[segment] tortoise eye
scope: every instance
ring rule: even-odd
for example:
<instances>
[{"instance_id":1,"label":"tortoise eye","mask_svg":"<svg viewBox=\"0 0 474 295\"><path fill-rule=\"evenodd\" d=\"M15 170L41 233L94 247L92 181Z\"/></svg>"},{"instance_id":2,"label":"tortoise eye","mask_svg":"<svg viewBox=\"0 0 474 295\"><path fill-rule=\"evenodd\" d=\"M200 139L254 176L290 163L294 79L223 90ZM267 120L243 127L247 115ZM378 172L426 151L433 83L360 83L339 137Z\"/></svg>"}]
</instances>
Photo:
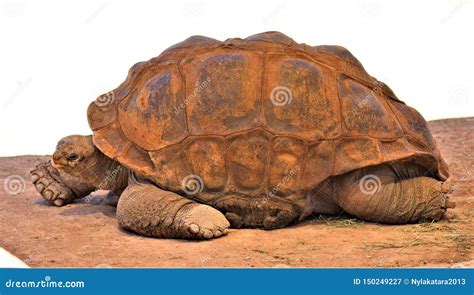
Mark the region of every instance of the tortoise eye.
<instances>
[{"instance_id":1,"label":"tortoise eye","mask_svg":"<svg viewBox=\"0 0 474 295\"><path fill-rule=\"evenodd\" d=\"M79 159L78 155L76 154L70 154L67 158L68 161L75 161Z\"/></svg>"}]
</instances>

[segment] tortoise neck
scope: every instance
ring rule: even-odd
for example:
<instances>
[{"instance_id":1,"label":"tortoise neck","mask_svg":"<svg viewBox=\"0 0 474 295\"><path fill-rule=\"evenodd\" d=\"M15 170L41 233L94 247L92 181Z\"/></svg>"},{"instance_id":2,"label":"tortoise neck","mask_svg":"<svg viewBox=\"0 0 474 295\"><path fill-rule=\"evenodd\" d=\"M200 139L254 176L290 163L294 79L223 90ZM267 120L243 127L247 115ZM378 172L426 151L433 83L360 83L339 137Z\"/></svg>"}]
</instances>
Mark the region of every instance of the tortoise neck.
<instances>
[{"instance_id":1,"label":"tortoise neck","mask_svg":"<svg viewBox=\"0 0 474 295\"><path fill-rule=\"evenodd\" d=\"M90 164L91 170L90 180L96 189L109 190L115 191L119 190L123 190L126 186L128 182L129 169L122 165L118 162L108 157L99 150L97 148L96 154Z\"/></svg>"}]
</instances>

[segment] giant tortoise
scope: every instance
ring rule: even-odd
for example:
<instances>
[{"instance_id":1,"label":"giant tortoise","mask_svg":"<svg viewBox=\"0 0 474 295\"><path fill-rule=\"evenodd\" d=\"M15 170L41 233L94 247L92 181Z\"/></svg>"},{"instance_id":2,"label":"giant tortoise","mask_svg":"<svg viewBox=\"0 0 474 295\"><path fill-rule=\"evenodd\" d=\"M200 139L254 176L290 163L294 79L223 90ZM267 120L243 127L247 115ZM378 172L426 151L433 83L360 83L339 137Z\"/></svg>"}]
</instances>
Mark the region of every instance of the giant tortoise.
<instances>
[{"instance_id":1,"label":"giant tortoise","mask_svg":"<svg viewBox=\"0 0 474 295\"><path fill-rule=\"evenodd\" d=\"M439 220L453 203L448 200L448 169L422 116L415 110L399 100L388 86L367 74L360 62L345 48L338 46L312 46L297 43L279 32L266 32L243 39L237 38L221 41L201 36L194 36L167 49L157 57L134 65L123 83L115 89L98 97L88 108L88 122L93 132L91 136L71 135L60 140L51 161L38 165L32 172L32 179L37 189L52 205L61 206L83 197L98 189L110 190L118 196L117 219L121 227L146 236L169 238L208 239L225 235L228 227L276 229L300 222L314 213L327 214L346 213L368 221L391 224L400 224Z\"/></svg>"}]
</instances>

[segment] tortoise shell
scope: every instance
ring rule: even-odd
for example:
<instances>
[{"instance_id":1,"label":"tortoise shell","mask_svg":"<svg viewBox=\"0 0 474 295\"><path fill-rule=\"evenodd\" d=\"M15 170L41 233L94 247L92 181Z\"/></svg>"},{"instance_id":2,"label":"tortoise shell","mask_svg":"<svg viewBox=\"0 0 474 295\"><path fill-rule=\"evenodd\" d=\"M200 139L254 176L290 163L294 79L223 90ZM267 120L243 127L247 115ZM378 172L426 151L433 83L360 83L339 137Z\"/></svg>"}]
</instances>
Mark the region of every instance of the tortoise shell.
<instances>
[{"instance_id":1,"label":"tortoise shell","mask_svg":"<svg viewBox=\"0 0 474 295\"><path fill-rule=\"evenodd\" d=\"M398 99L389 87L367 74L360 62L345 48L337 46L311 46L297 43L279 32L268 32L241 39L229 39L223 42L200 36L195 36L171 47L155 58L135 65L131 68L127 78L118 88L100 97L88 107L88 119L96 146L106 155L154 182L164 189L180 193L187 192L182 182L190 176L197 176L202 185L193 197L209 203L218 196L238 194L252 197L271 194L277 197L298 199L329 177L368 166L401 161L413 161L426 168L428 174L443 180L448 177L447 166L441 157L426 122L418 112Z\"/></svg>"}]
</instances>

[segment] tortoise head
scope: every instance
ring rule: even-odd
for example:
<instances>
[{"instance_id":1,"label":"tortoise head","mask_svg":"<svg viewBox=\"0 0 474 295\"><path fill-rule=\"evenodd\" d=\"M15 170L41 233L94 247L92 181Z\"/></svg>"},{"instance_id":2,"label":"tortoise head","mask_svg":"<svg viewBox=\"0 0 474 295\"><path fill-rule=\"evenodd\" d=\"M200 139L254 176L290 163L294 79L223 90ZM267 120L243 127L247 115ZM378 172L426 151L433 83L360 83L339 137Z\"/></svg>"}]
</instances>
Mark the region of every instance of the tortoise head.
<instances>
[{"instance_id":1,"label":"tortoise head","mask_svg":"<svg viewBox=\"0 0 474 295\"><path fill-rule=\"evenodd\" d=\"M94 168L100 157L105 157L95 146L92 140L92 136L72 135L62 138L57 145L52 160L52 164L56 169L61 170L71 175L80 177L85 174L86 171Z\"/></svg>"}]
</instances>

